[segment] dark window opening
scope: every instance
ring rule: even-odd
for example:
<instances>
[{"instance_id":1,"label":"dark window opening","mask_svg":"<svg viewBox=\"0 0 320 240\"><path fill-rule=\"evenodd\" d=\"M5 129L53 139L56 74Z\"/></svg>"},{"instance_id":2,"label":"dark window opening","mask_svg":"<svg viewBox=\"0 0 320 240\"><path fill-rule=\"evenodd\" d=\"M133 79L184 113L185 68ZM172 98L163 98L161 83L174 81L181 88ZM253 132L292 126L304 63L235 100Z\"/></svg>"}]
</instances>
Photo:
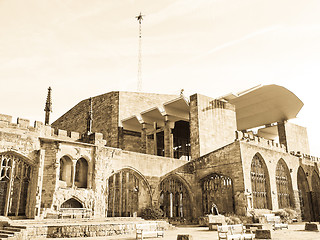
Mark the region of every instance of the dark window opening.
<instances>
[{"instance_id":1,"label":"dark window opening","mask_svg":"<svg viewBox=\"0 0 320 240\"><path fill-rule=\"evenodd\" d=\"M157 149L157 155L160 156L164 156L164 132L162 131L157 133L156 133Z\"/></svg>"},{"instance_id":2,"label":"dark window opening","mask_svg":"<svg viewBox=\"0 0 320 240\"><path fill-rule=\"evenodd\" d=\"M172 129L173 136L173 140L174 158L178 159L183 158L190 160L190 133L189 122L183 121L177 121L173 130Z\"/></svg>"}]
</instances>

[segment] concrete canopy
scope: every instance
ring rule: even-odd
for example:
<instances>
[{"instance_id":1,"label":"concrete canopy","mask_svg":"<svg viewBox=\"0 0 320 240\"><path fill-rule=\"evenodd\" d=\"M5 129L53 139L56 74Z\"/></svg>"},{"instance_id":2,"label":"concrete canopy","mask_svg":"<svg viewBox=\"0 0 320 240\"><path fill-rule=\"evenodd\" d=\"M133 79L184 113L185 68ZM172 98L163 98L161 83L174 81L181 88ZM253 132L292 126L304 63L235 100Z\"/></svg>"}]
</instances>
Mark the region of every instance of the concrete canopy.
<instances>
[{"instance_id":1,"label":"concrete canopy","mask_svg":"<svg viewBox=\"0 0 320 240\"><path fill-rule=\"evenodd\" d=\"M266 85L264 86L258 86L237 94L230 94L219 98L226 100L232 104L234 104L236 109L237 125L238 130L243 130L277 122L291 119L296 117L303 105L303 103L297 96L287 89L281 86L275 85Z\"/></svg>"},{"instance_id":2,"label":"concrete canopy","mask_svg":"<svg viewBox=\"0 0 320 240\"><path fill-rule=\"evenodd\" d=\"M137 115L132 116L121 121L124 128L128 130L140 132L142 128L142 123L146 129L153 129L154 127L153 123L157 123L158 126L164 126L164 121L167 120L171 121L173 123L180 120L189 121L189 104L187 100L182 96L164 103L162 106L158 107L157 106L144 111Z\"/></svg>"}]
</instances>

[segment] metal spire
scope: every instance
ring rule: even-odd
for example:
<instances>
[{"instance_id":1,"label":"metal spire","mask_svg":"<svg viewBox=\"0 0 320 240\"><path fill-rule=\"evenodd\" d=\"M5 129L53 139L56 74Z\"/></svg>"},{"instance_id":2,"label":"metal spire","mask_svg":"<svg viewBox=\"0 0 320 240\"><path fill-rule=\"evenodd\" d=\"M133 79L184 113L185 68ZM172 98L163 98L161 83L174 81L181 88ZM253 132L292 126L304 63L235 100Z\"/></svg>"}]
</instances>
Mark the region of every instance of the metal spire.
<instances>
[{"instance_id":1,"label":"metal spire","mask_svg":"<svg viewBox=\"0 0 320 240\"><path fill-rule=\"evenodd\" d=\"M50 112L52 112L52 105L51 92L52 90L50 86L48 89L48 91L45 107L44 112L45 110L45 125L49 125L50 116Z\"/></svg>"},{"instance_id":2,"label":"metal spire","mask_svg":"<svg viewBox=\"0 0 320 240\"><path fill-rule=\"evenodd\" d=\"M89 110L87 120L87 133L90 134L92 133L92 124L93 120L92 111L92 99L90 96L89 101Z\"/></svg>"},{"instance_id":3,"label":"metal spire","mask_svg":"<svg viewBox=\"0 0 320 240\"><path fill-rule=\"evenodd\" d=\"M144 15L141 14L141 11L140 13L137 17L136 15L137 20L139 23L139 41L138 58L138 83L137 90L140 92L142 89L142 74L141 70L142 66L142 30L141 25Z\"/></svg>"}]
</instances>

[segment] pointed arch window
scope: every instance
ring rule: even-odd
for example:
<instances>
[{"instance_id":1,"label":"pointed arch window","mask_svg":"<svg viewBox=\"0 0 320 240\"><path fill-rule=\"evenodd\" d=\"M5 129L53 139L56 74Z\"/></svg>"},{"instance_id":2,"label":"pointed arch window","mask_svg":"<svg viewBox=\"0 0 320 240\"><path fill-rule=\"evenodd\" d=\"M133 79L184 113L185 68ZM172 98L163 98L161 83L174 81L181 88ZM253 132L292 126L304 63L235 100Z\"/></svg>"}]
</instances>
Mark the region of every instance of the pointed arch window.
<instances>
[{"instance_id":1,"label":"pointed arch window","mask_svg":"<svg viewBox=\"0 0 320 240\"><path fill-rule=\"evenodd\" d=\"M112 175L108 179L108 196L107 200L108 204L107 216L112 217L128 217L137 216L140 209L147 206L149 203L148 198L150 197L149 192L147 187L147 183L138 173L133 170L129 169L122 169L122 170ZM139 200L143 198L143 201Z\"/></svg>"},{"instance_id":2,"label":"pointed arch window","mask_svg":"<svg viewBox=\"0 0 320 240\"><path fill-rule=\"evenodd\" d=\"M28 203L29 185L31 177L31 165L27 163L24 159L14 154L9 153L0 154L0 215L22 216L26 216L26 208Z\"/></svg>"},{"instance_id":3,"label":"pointed arch window","mask_svg":"<svg viewBox=\"0 0 320 240\"><path fill-rule=\"evenodd\" d=\"M224 213L230 213L234 212L233 189L232 180L230 177L221 175L219 174L213 173L201 180L202 184L203 211L205 215L206 214L210 213L212 208L213 204L217 206L219 212Z\"/></svg>"},{"instance_id":4,"label":"pointed arch window","mask_svg":"<svg viewBox=\"0 0 320 240\"><path fill-rule=\"evenodd\" d=\"M160 184L160 192L161 190L160 199L160 207L164 212L165 216L171 218L187 218L191 217L191 206L190 201L189 194L187 189L182 181L175 177L170 176L162 181Z\"/></svg>"},{"instance_id":5,"label":"pointed arch window","mask_svg":"<svg viewBox=\"0 0 320 240\"><path fill-rule=\"evenodd\" d=\"M253 206L254 208L263 209L269 209L271 208L270 203L270 188L269 177L268 173L267 168L263 159L259 154L256 154L253 158L251 164L251 180L253 199Z\"/></svg>"},{"instance_id":6,"label":"pointed arch window","mask_svg":"<svg viewBox=\"0 0 320 240\"><path fill-rule=\"evenodd\" d=\"M75 180L75 186L77 186L79 188L87 188L87 182L88 176L87 178L88 172L88 165L87 161L83 158L80 158L76 163Z\"/></svg>"},{"instance_id":7,"label":"pointed arch window","mask_svg":"<svg viewBox=\"0 0 320 240\"><path fill-rule=\"evenodd\" d=\"M277 188L278 204L279 208L287 208L292 207L292 200L293 202L292 195L292 187L290 174L287 166L284 161L285 160L280 159L277 164L276 169L276 182Z\"/></svg>"}]
</instances>

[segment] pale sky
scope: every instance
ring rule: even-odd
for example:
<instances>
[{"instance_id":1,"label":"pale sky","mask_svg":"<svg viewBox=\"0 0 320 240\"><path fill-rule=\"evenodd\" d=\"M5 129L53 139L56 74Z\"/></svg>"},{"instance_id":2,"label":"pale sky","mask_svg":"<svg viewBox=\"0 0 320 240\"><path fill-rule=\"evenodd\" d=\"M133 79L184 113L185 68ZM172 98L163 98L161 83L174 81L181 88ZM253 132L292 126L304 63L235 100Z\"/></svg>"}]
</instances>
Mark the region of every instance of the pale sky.
<instances>
[{"instance_id":1,"label":"pale sky","mask_svg":"<svg viewBox=\"0 0 320 240\"><path fill-rule=\"evenodd\" d=\"M48 87L52 86L53 102L52 122L83 99L111 91L137 91L138 53L138 23L135 17L140 11L145 15L142 25L142 91L149 92L179 94L181 88L185 89L185 95L199 93L212 97L218 97L231 92L237 92L261 84L276 84L286 87L297 95L305 105L294 122L307 128L310 142L311 154L320 157L319 130L319 112L317 102L320 74L320 0L181 0L59 0L0 0L0 79L1 83L0 106L0 113L35 120L44 121L44 107Z\"/></svg>"}]
</instances>

